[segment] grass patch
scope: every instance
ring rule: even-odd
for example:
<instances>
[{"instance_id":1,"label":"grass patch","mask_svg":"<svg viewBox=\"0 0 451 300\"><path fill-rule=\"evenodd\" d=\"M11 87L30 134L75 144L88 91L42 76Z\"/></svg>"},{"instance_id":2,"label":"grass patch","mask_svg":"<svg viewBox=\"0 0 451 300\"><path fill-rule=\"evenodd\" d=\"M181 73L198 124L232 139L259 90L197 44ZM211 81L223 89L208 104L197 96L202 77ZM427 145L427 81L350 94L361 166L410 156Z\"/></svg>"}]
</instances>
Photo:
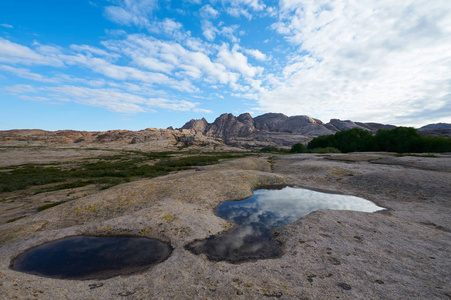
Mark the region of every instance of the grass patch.
<instances>
[{"instance_id":1,"label":"grass patch","mask_svg":"<svg viewBox=\"0 0 451 300\"><path fill-rule=\"evenodd\" d=\"M53 164L44 165L40 164L32 165L28 164L0 169L0 192L13 192L19 190L23 190L32 187L40 187L34 192L38 193L82 187L91 184L95 184L101 189L106 189L119 184L135 180L139 178L151 178L164 175L172 172L191 168L197 166L201 166L215 164L224 159L231 159L245 156L250 154L236 153L215 153L200 155L195 155L189 154L186 157L178 158L171 157L176 153L168 152L155 152L123 151L122 153L113 155L94 158L95 160L90 159L80 162L74 162L62 163L57 165ZM154 161L153 165L145 164L150 161Z\"/></svg>"},{"instance_id":2,"label":"grass patch","mask_svg":"<svg viewBox=\"0 0 451 300\"><path fill-rule=\"evenodd\" d=\"M34 193L36 194L60 190L77 188L82 187L89 185L93 183L93 181L88 181L76 180L78 181L68 182L67 182L53 186L39 189Z\"/></svg>"},{"instance_id":3,"label":"grass patch","mask_svg":"<svg viewBox=\"0 0 451 300\"><path fill-rule=\"evenodd\" d=\"M56 202L48 204L38 207L38 212L40 212L48 209L61 204L65 203L67 201L59 201L61 202Z\"/></svg>"},{"instance_id":4,"label":"grass patch","mask_svg":"<svg viewBox=\"0 0 451 300\"><path fill-rule=\"evenodd\" d=\"M340 150L334 147L325 147L323 148L315 148L310 150L309 152L312 153L320 153L318 154L327 153L343 153Z\"/></svg>"},{"instance_id":5,"label":"grass patch","mask_svg":"<svg viewBox=\"0 0 451 300\"><path fill-rule=\"evenodd\" d=\"M13 222L24 218L28 216L19 216L21 217L14 218L7 221L7 223L12 223Z\"/></svg>"}]
</instances>

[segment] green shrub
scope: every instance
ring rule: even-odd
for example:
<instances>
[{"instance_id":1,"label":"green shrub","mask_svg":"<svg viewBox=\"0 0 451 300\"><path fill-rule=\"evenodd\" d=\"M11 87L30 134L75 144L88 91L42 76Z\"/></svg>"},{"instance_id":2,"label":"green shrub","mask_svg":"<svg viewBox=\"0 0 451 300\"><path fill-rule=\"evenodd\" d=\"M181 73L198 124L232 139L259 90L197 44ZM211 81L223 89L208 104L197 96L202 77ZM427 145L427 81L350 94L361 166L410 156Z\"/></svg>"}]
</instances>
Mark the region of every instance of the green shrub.
<instances>
[{"instance_id":1,"label":"green shrub","mask_svg":"<svg viewBox=\"0 0 451 300\"><path fill-rule=\"evenodd\" d=\"M422 136L416 129L409 127L398 127L390 130L379 130L374 136L368 131L358 128L354 128L349 130L338 132L334 135L319 136L310 141L307 147L309 149L332 147L339 149L342 152L369 151L384 151L402 153L447 152L451 152L451 138L437 137L430 137Z\"/></svg>"},{"instance_id":2,"label":"green shrub","mask_svg":"<svg viewBox=\"0 0 451 300\"><path fill-rule=\"evenodd\" d=\"M171 154L168 152L156 153L147 153L135 151L129 151L119 155L100 157L95 158L96 162L91 161L75 164L73 162L69 164L71 169L67 168L67 165L59 165L50 167L41 165L23 165L12 168L4 168L0 174L0 192L11 192L28 188L32 186L44 186L34 192L38 193L63 189L75 188L91 184L97 184L102 190L124 182L128 182L137 178L151 178L163 175L174 171L186 169L193 167L218 163L220 159L230 159L244 156L248 154L222 153L212 153L208 155L201 155L172 159L168 158ZM161 161L154 165L147 165L147 161L159 159ZM47 186L49 184L57 184Z\"/></svg>"},{"instance_id":3,"label":"green shrub","mask_svg":"<svg viewBox=\"0 0 451 300\"><path fill-rule=\"evenodd\" d=\"M326 147L322 148L315 148L310 150L311 153L340 153L342 152L338 149L334 147Z\"/></svg>"},{"instance_id":4,"label":"green shrub","mask_svg":"<svg viewBox=\"0 0 451 300\"><path fill-rule=\"evenodd\" d=\"M291 147L290 152L295 153L303 153L307 152L307 148L301 143L297 143L295 144Z\"/></svg>"}]
</instances>

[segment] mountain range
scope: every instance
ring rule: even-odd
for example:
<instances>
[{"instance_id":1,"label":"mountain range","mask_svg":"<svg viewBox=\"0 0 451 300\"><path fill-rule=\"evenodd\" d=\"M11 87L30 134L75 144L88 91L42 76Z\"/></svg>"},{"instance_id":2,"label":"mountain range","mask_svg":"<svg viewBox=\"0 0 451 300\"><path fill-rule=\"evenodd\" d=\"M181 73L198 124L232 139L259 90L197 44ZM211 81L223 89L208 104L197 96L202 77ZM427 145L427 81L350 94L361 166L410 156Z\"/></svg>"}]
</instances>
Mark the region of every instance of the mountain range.
<instances>
[{"instance_id":1,"label":"mountain range","mask_svg":"<svg viewBox=\"0 0 451 300\"><path fill-rule=\"evenodd\" d=\"M188 130L196 134L222 139L227 145L246 147L282 146L289 146L299 142L306 143L314 137L322 135L333 134L339 131L346 130L353 128L360 128L374 132L380 129L391 129L397 126L374 123L367 123L355 122L348 120L344 121L336 119L332 119L329 123L324 123L320 120L303 115L289 117L280 113L268 113L252 118L249 113L242 114L237 117L230 113L221 115L212 123L208 123L204 118L195 120L193 119L186 123L180 130Z\"/></svg>"},{"instance_id":2,"label":"mountain range","mask_svg":"<svg viewBox=\"0 0 451 300\"><path fill-rule=\"evenodd\" d=\"M277 147L290 147L296 143L308 143L312 138L354 128L360 128L374 133L381 129L394 129L395 125L355 122L348 120L331 119L328 123L305 115L289 116L279 113L267 113L253 118L248 112L237 116L229 113L220 115L213 123L209 123L205 118L199 119L193 119L177 130L170 127L166 129L158 129L150 128L138 131L120 130L112 130L104 132L91 132L85 131L63 130L53 132L41 130L16 130L0 131L0 144L5 146L18 145L36 146L45 145L76 144L87 147L91 145L99 146L120 145L135 149L152 150L171 150L183 147L198 146L208 148L226 148L230 146L249 148L253 148L270 146ZM445 123L438 123L424 126L418 129L422 135L451 137L451 124Z\"/></svg>"}]
</instances>

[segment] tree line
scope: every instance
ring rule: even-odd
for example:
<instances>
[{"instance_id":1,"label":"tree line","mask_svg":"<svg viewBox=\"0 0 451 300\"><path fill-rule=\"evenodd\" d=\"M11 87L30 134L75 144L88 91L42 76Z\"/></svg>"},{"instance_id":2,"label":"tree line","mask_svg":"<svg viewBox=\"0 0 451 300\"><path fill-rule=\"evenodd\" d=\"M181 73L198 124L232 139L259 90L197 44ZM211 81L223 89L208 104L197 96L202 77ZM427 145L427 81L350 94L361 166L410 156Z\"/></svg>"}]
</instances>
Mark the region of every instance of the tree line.
<instances>
[{"instance_id":1,"label":"tree line","mask_svg":"<svg viewBox=\"0 0 451 300\"><path fill-rule=\"evenodd\" d=\"M292 153L313 152L318 152L319 149L337 149L343 153L351 152L382 151L402 153L434 153L451 152L451 138L423 136L419 133L417 129L410 127L398 127L393 129L387 130L380 129L374 135L369 131L359 128L355 128L348 130L338 132L333 135L326 135L317 137L310 141L306 147L300 143L293 145L291 149Z\"/></svg>"}]
</instances>

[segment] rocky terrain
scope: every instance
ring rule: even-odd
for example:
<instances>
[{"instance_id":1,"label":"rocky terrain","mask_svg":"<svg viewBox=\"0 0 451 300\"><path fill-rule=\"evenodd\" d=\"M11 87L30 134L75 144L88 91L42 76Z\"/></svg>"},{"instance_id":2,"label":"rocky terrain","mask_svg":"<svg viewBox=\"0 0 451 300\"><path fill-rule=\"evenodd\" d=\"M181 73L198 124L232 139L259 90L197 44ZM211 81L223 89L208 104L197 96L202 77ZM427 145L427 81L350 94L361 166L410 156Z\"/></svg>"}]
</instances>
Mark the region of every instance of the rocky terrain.
<instances>
[{"instance_id":1,"label":"rocky terrain","mask_svg":"<svg viewBox=\"0 0 451 300\"><path fill-rule=\"evenodd\" d=\"M451 137L451 124L445 123L435 123L437 124L432 124L426 125L420 128L419 127L419 132L424 135L429 136L447 137Z\"/></svg>"},{"instance_id":2,"label":"rocky terrain","mask_svg":"<svg viewBox=\"0 0 451 300\"><path fill-rule=\"evenodd\" d=\"M388 153L323 154L269 155L260 154L187 170L151 179L142 179L102 190L89 186L37 194L2 194L0 204L0 299L304 299L451 299L451 184L451 159L450 155L420 156L400 156ZM215 215L215 208L223 201L245 199L258 187L289 185L362 197L388 209L380 213L324 210L314 212L293 223L278 229L277 239L283 244L283 254L281 258L252 261L238 264L210 261L203 255L195 255L184 248L185 244L231 229L233 225ZM114 236L136 236L156 238L170 243L174 249L167 260L142 272L101 280L61 280L41 277L10 270L11 260L27 249L52 241L73 235ZM1 147L0 158L3 167L24 163L39 163L94 158L105 155L114 155L122 149L86 149L81 141L77 148L15 147ZM103 134L71 133L71 138L61 135L61 139L99 138ZM44 203L58 202L63 199L69 202L38 212L36 208ZM166 135L166 130L151 133L173 142L174 135ZM125 133L117 132L117 136L129 141L134 138ZM51 138L41 131L39 141ZM26 142L38 136L34 133ZM26 215L15 220L10 218ZM50 134L52 139L59 135Z\"/></svg>"},{"instance_id":3,"label":"rocky terrain","mask_svg":"<svg viewBox=\"0 0 451 300\"><path fill-rule=\"evenodd\" d=\"M237 117L231 114L223 114L210 123L204 118L187 122L182 128L175 130L171 127L167 129L160 129L150 128L138 131L120 130L112 130L104 132L94 132L67 130L63 130L52 132L41 130L16 130L0 131L0 145L9 146L40 146L59 145L79 147L109 147L150 151L173 150L188 147L207 150L226 150L230 147L253 148L270 147L289 148L296 143L302 143L307 144L312 138L354 128L360 128L374 133L381 129L392 129L397 126L374 123L365 123L346 120L331 119L329 124L307 116L288 116L278 113L269 113L253 118L247 112ZM420 133L431 136L451 136L451 124L441 123L426 125L419 129Z\"/></svg>"},{"instance_id":4,"label":"rocky terrain","mask_svg":"<svg viewBox=\"0 0 451 300\"><path fill-rule=\"evenodd\" d=\"M197 120L191 120L184 125L180 130L189 130L202 135L221 139L228 145L244 147L246 148L272 146L281 146L290 147L297 142L306 143L314 137L322 135L333 134L339 131L346 130L353 128L360 128L374 132L380 129L391 129L397 127L392 125L386 125L375 123L367 123L353 122L348 120L344 121L333 119L326 124L319 120L306 116L295 116L289 117L283 114L277 113L269 113L253 118L247 112L236 117L231 114L223 114L210 124L204 118Z\"/></svg>"}]
</instances>

